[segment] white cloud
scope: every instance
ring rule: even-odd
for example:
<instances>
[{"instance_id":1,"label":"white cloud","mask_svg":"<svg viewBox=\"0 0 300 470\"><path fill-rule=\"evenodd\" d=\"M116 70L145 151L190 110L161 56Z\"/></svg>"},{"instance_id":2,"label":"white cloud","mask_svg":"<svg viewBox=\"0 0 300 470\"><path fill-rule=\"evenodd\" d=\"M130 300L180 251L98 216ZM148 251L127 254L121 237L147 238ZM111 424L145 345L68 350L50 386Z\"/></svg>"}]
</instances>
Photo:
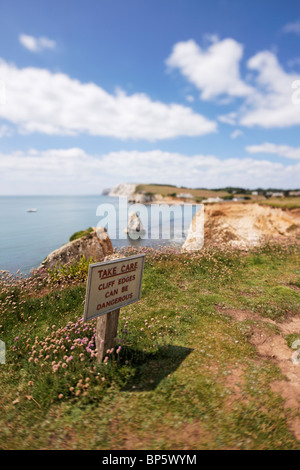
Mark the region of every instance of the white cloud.
<instances>
[{"instance_id":1,"label":"white cloud","mask_svg":"<svg viewBox=\"0 0 300 470\"><path fill-rule=\"evenodd\" d=\"M255 154L264 153L276 155L286 158L300 160L300 147L293 147L286 145L280 145L272 143L267 142L260 145L254 145L246 147L246 151L251 154Z\"/></svg>"},{"instance_id":2,"label":"white cloud","mask_svg":"<svg viewBox=\"0 0 300 470\"><path fill-rule=\"evenodd\" d=\"M300 35L300 21L297 21L289 23L284 26L283 31L285 33L292 33Z\"/></svg>"},{"instance_id":3,"label":"white cloud","mask_svg":"<svg viewBox=\"0 0 300 470\"><path fill-rule=\"evenodd\" d=\"M239 130L241 129L237 129L233 131L230 136L232 140L233 139L237 139L236 138L243 135L243 131Z\"/></svg>"},{"instance_id":4,"label":"white cloud","mask_svg":"<svg viewBox=\"0 0 300 470\"><path fill-rule=\"evenodd\" d=\"M237 121L237 112L231 112L226 115L222 115L218 116L218 120L221 122L231 125L236 125Z\"/></svg>"},{"instance_id":5,"label":"white cloud","mask_svg":"<svg viewBox=\"0 0 300 470\"><path fill-rule=\"evenodd\" d=\"M240 78L239 64L243 54L243 46L233 39L228 38L220 41L215 37L213 42L205 52L198 46L194 40L180 42L175 45L171 54L166 61L167 65L172 68L178 68L183 75L201 91L201 99L206 100L212 99L224 94L234 97L243 97L249 95L253 89Z\"/></svg>"},{"instance_id":6,"label":"white cloud","mask_svg":"<svg viewBox=\"0 0 300 470\"><path fill-rule=\"evenodd\" d=\"M194 102L194 96L192 95L187 95L186 98L187 101L190 102Z\"/></svg>"},{"instance_id":7,"label":"white cloud","mask_svg":"<svg viewBox=\"0 0 300 470\"><path fill-rule=\"evenodd\" d=\"M180 136L199 136L217 131L217 123L206 118L200 114L195 113L191 108L176 104L167 104L157 101L153 101L145 94L139 92L129 96L119 90L113 95L108 93L99 86L93 83L83 83L62 73L53 73L45 69L31 67L20 69L13 65L0 60L0 76L6 84L6 105L0 107L0 117L5 119L17 125L19 132L24 133L38 132L51 135L74 135L85 133L92 135L116 137L122 139L144 139L152 141Z\"/></svg>"},{"instance_id":8,"label":"white cloud","mask_svg":"<svg viewBox=\"0 0 300 470\"><path fill-rule=\"evenodd\" d=\"M247 82L241 77L239 69L243 54L243 46L233 39L228 38L221 41L215 38L213 43L209 46L207 50L203 50L192 40L175 44L172 52L166 62L171 68L178 68L184 77L201 91L200 97L203 101L218 98L218 104L226 104L236 97L243 98L243 103L237 109L227 114L218 116L219 121L233 125L240 125L248 127L258 126L264 128L282 128L300 124L300 106L296 106L292 99L295 92L292 87L300 77L294 73L287 73L280 64L275 54L269 51L259 52L248 60L247 67L252 74L247 74ZM288 29L296 31L298 27L298 22L288 25Z\"/></svg>"},{"instance_id":9,"label":"white cloud","mask_svg":"<svg viewBox=\"0 0 300 470\"><path fill-rule=\"evenodd\" d=\"M249 96L244 104L239 111L239 124L247 127L258 126L265 128L282 128L300 124L300 106L295 105L292 100L293 92L292 84L300 77L294 74L289 74L285 72L279 63L277 57L272 53L268 51L264 51L257 54L248 61L248 67L257 73L255 80L256 82L256 91Z\"/></svg>"},{"instance_id":10,"label":"white cloud","mask_svg":"<svg viewBox=\"0 0 300 470\"><path fill-rule=\"evenodd\" d=\"M19 36L19 40L22 45L23 46L27 49L32 52L40 52L44 50L45 49L55 49L56 47L56 42L53 40L43 37L36 38L32 36L22 34L20 35Z\"/></svg>"},{"instance_id":11,"label":"white cloud","mask_svg":"<svg viewBox=\"0 0 300 470\"><path fill-rule=\"evenodd\" d=\"M122 182L166 183L191 187L220 187L229 185L253 188L260 187L281 187L286 188L299 186L300 162L292 165L285 166L281 163L249 158L240 159L232 158L223 160L211 155L196 155L192 156L155 150L146 152L132 151L125 151L113 152L103 155L90 155L78 147L68 149L54 149L45 151L31 150L24 152L15 152L8 154L0 154L0 194L99 194L103 188L114 186Z\"/></svg>"},{"instance_id":12,"label":"white cloud","mask_svg":"<svg viewBox=\"0 0 300 470\"><path fill-rule=\"evenodd\" d=\"M13 129L6 125L1 125L0 128L0 138L5 137L11 137L13 134Z\"/></svg>"}]
</instances>

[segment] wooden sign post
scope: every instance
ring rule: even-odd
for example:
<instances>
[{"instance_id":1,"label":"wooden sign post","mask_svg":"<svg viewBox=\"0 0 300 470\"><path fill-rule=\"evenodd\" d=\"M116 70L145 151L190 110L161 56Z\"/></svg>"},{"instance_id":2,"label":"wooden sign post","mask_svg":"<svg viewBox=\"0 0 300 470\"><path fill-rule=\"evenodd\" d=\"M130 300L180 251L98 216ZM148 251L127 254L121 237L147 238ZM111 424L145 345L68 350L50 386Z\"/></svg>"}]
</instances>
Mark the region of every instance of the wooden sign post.
<instances>
[{"instance_id":1,"label":"wooden sign post","mask_svg":"<svg viewBox=\"0 0 300 470\"><path fill-rule=\"evenodd\" d=\"M120 308L131 303L138 301L140 298L141 287L145 255L131 256L133 257L115 259L89 265L88 279L86 293L84 320L87 321L97 318L96 337L96 348L98 352L98 361L102 362L107 350L115 347L117 333Z\"/></svg>"}]
</instances>

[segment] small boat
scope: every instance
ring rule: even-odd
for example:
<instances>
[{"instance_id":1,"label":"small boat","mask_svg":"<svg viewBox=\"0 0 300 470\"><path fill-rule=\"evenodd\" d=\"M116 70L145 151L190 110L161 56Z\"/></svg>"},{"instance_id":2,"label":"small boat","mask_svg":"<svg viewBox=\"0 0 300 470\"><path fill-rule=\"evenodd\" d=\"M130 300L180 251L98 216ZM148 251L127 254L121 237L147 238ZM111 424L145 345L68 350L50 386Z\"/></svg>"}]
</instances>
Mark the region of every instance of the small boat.
<instances>
[{"instance_id":1,"label":"small boat","mask_svg":"<svg viewBox=\"0 0 300 470\"><path fill-rule=\"evenodd\" d=\"M33 208L29 208L31 209L27 209L27 212L37 212L37 209Z\"/></svg>"}]
</instances>

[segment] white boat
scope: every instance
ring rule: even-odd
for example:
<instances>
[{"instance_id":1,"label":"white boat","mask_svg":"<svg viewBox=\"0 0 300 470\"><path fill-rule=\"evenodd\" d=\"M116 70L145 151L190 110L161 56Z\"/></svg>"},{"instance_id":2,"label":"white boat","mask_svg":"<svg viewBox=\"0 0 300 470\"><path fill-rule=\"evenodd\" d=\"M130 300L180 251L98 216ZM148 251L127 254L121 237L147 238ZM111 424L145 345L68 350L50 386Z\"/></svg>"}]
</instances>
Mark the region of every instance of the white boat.
<instances>
[{"instance_id":1,"label":"white boat","mask_svg":"<svg viewBox=\"0 0 300 470\"><path fill-rule=\"evenodd\" d=\"M27 212L37 212L37 209L33 208L29 208L31 209L27 209Z\"/></svg>"}]
</instances>

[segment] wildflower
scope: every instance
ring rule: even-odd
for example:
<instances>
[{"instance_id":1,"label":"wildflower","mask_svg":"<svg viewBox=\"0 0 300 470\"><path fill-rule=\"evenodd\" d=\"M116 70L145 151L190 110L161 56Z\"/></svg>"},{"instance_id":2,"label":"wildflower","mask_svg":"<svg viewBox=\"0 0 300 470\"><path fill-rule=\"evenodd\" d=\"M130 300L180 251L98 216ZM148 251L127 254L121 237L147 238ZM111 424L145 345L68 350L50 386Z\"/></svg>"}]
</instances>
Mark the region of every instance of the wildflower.
<instances>
[{"instance_id":1,"label":"wildflower","mask_svg":"<svg viewBox=\"0 0 300 470\"><path fill-rule=\"evenodd\" d=\"M63 397L63 394L59 394L58 397L60 399L64 398Z\"/></svg>"}]
</instances>

